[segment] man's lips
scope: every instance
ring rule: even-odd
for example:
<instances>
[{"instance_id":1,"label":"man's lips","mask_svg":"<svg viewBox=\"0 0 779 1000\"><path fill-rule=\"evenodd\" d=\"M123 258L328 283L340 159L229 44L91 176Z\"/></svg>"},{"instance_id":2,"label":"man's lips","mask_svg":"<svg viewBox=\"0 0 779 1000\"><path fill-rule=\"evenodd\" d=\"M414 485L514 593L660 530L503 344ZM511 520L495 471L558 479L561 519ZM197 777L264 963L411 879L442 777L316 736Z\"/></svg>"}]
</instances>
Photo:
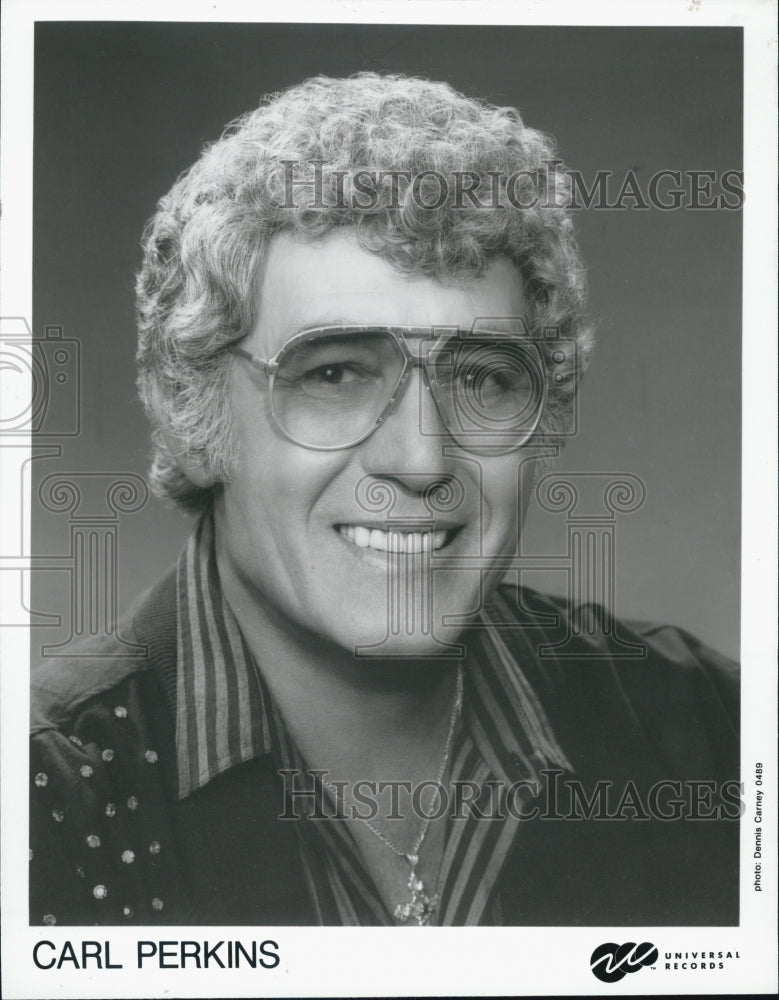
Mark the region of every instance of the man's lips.
<instances>
[{"instance_id":1,"label":"man's lips","mask_svg":"<svg viewBox=\"0 0 779 1000\"><path fill-rule=\"evenodd\" d=\"M437 530L415 531L392 529L388 531L381 528L363 525L345 523L334 525L339 534L360 548L394 552L410 555L438 550L449 544L461 529L461 525L443 528Z\"/></svg>"}]
</instances>

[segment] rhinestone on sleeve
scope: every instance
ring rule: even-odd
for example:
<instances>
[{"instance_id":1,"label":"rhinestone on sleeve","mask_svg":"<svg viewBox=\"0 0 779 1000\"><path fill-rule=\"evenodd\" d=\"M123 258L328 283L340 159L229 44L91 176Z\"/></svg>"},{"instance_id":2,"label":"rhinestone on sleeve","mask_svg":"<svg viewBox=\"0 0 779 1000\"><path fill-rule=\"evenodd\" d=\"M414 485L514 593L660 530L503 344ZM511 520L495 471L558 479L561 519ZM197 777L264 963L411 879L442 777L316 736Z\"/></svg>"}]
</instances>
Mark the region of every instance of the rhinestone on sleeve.
<instances>
[{"instance_id":1,"label":"rhinestone on sleeve","mask_svg":"<svg viewBox=\"0 0 779 1000\"><path fill-rule=\"evenodd\" d=\"M45 914L42 919L43 924L51 926L56 924L56 917L52 914Z\"/></svg>"},{"instance_id":2,"label":"rhinestone on sleeve","mask_svg":"<svg viewBox=\"0 0 779 1000\"><path fill-rule=\"evenodd\" d=\"M161 849L161 847L158 841L152 841L149 846L149 852L154 855L159 854Z\"/></svg>"},{"instance_id":3,"label":"rhinestone on sleeve","mask_svg":"<svg viewBox=\"0 0 779 1000\"><path fill-rule=\"evenodd\" d=\"M156 751L150 749L146 751L144 755L147 762L151 764L156 763L159 759Z\"/></svg>"},{"instance_id":4,"label":"rhinestone on sleeve","mask_svg":"<svg viewBox=\"0 0 779 1000\"><path fill-rule=\"evenodd\" d=\"M102 759L106 762L111 762L114 758L114 752L112 748L107 748L102 751L101 755Z\"/></svg>"},{"instance_id":5,"label":"rhinestone on sleeve","mask_svg":"<svg viewBox=\"0 0 779 1000\"><path fill-rule=\"evenodd\" d=\"M93 895L96 899L101 900L106 898L108 894L108 890L106 886L102 884L98 884L93 887Z\"/></svg>"},{"instance_id":6,"label":"rhinestone on sleeve","mask_svg":"<svg viewBox=\"0 0 779 1000\"><path fill-rule=\"evenodd\" d=\"M134 915L134 911L132 907L128 905L124 905L122 909L122 913L126 918L130 918Z\"/></svg>"},{"instance_id":7,"label":"rhinestone on sleeve","mask_svg":"<svg viewBox=\"0 0 779 1000\"><path fill-rule=\"evenodd\" d=\"M108 802L105 808L105 815L108 817L114 817L116 814L116 807L114 803Z\"/></svg>"},{"instance_id":8,"label":"rhinestone on sleeve","mask_svg":"<svg viewBox=\"0 0 779 1000\"><path fill-rule=\"evenodd\" d=\"M34 778L34 782L37 787L46 787L48 783L48 777L46 773L42 772L38 772Z\"/></svg>"},{"instance_id":9,"label":"rhinestone on sleeve","mask_svg":"<svg viewBox=\"0 0 779 1000\"><path fill-rule=\"evenodd\" d=\"M131 811L136 811L138 807L139 803L137 797L131 794L127 801L127 808Z\"/></svg>"},{"instance_id":10,"label":"rhinestone on sleeve","mask_svg":"<svg viewBox=\"0 0 779 1000\"><path fill-rule=\"evenodd\" d=\"M87 845L91 848L96 848L101 845L101 841L99 836L95 834L89 834L86 838Z\"/></svg>"},{"instance_id":11,"label":"rhinestone on sleeve","mask_svg":"<svg viewBox=\"0 0 779 1000\"><path fill-rule=\"evenodd\" d=\"M117 705L114 709L114 715L118 718L122 719L127 717L127 708L121 705Z\"/></svg>"},{"instance_id":12,"label":"rhinestone on sleeve","mask_svg":"<svg viewBox=\"0 0 779 1000\"><path fill-rule=\"evenodd\" d=\"M121 860L126 864L134 863L135 858L135 854L131 849L127 849L122 852L121 856Z\"/></svg>"},{"instance_id":13,"label":"rhinestone on sleeve","mask_svg":"<svg viewBox=\"0 0 779 1000\"><path fill-rule=\"evenodd\" d=\"M64 811L60 809L54 809L52 812L52 816L55 821L59 823L64 822Z\"/></svg>"},{"instance_id":14,"label":"rhinestone on sleeve","mask_svg":"<svg viewBox=\"0 0 779 1000\"><path fill-rule=\"evenodd\" d=\"M162 899L158 897L154 897L151 901L152 909L158 912L162 910L164 905Z\"/></svg>"},{"instance_id":15,"label":"rhinestone on sleeve","mask_svg":"<svg viewBox=\"0 0 779 1000\"><path fill-rule=\"evenodd\" d=\"M79 770L82 777L87 778L91 777L94 773L94 770L92 766L88 764L85 764L80 766Z\"/></svg>"}]
</instances>

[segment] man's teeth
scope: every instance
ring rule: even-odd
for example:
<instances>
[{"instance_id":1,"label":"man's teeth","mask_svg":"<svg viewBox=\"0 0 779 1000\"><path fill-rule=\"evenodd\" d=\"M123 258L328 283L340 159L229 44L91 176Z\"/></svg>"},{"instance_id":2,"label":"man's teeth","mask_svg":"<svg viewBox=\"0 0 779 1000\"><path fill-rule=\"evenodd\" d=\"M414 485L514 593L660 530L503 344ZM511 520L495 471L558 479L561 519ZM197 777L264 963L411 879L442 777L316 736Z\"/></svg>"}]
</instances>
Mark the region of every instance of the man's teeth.
<instances>
[{"instance_id":1,"label":"man's teeth","mask_svg":"<svg viewBox=\"0 0 779 1000\"><path fill-rule=\"evenodd\" d=\"M446 543L447 531L419 532L404 532L392 531L388 532L378 529L369 529L361 526L349 525L340 525L339 532L359 547L410 554L426 552L439 549Z\"/></svg>"}]
</instances>

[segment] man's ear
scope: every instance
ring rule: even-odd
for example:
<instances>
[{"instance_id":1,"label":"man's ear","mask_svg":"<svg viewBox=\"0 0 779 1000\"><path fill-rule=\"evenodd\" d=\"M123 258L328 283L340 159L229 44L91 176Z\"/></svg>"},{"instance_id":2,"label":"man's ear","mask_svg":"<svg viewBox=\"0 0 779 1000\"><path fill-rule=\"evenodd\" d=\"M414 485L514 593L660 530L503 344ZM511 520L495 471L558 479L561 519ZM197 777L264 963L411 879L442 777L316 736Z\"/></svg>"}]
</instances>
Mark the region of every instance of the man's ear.
<instances>
[{"instance_id":1,"label":"man's ear","mask_svg":"<svg viewBox=\"0 0 779 1000\"><path fill-rule=\"evenodd\" d=\"M151 401L155 416L156 432L164 442L166 450L175 463L180 472L194 485L201 488L208 488L214 485L215 479L206 468L205 464L188 452L175 434L169 429L165 416L165 410L162 393L156 382L151 391Z\"/></svg>"}]
</instances>

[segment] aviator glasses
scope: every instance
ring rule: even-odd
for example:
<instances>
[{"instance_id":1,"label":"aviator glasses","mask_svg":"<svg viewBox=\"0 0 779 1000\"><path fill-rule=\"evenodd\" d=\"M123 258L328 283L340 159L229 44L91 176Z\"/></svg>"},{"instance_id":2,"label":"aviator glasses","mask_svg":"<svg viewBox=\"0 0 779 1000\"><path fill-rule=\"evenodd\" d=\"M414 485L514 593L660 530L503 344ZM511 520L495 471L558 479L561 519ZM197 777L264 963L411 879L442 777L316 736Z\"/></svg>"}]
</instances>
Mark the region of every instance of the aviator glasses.
<instances>
[{"instance_id":1,"label":"aviator glasses","mask_svg":"<svg viewBox=\"0 0 779 1000\"><path fill-rule=\"evenodd\" d=\"M441 421L449 435L467 451L497 455L523 446L536 430L546 398L545 367L537 344L526 334L434 327L333 325L306 330L292 337L273 358L264 359L234 345L229 349L268 377L272 418L286 438L306 448L325 451L345 449L361 443L386 421L405 395L413 369L420 368L425 386L433 397Z\"/></svg>"}]
</instances>

